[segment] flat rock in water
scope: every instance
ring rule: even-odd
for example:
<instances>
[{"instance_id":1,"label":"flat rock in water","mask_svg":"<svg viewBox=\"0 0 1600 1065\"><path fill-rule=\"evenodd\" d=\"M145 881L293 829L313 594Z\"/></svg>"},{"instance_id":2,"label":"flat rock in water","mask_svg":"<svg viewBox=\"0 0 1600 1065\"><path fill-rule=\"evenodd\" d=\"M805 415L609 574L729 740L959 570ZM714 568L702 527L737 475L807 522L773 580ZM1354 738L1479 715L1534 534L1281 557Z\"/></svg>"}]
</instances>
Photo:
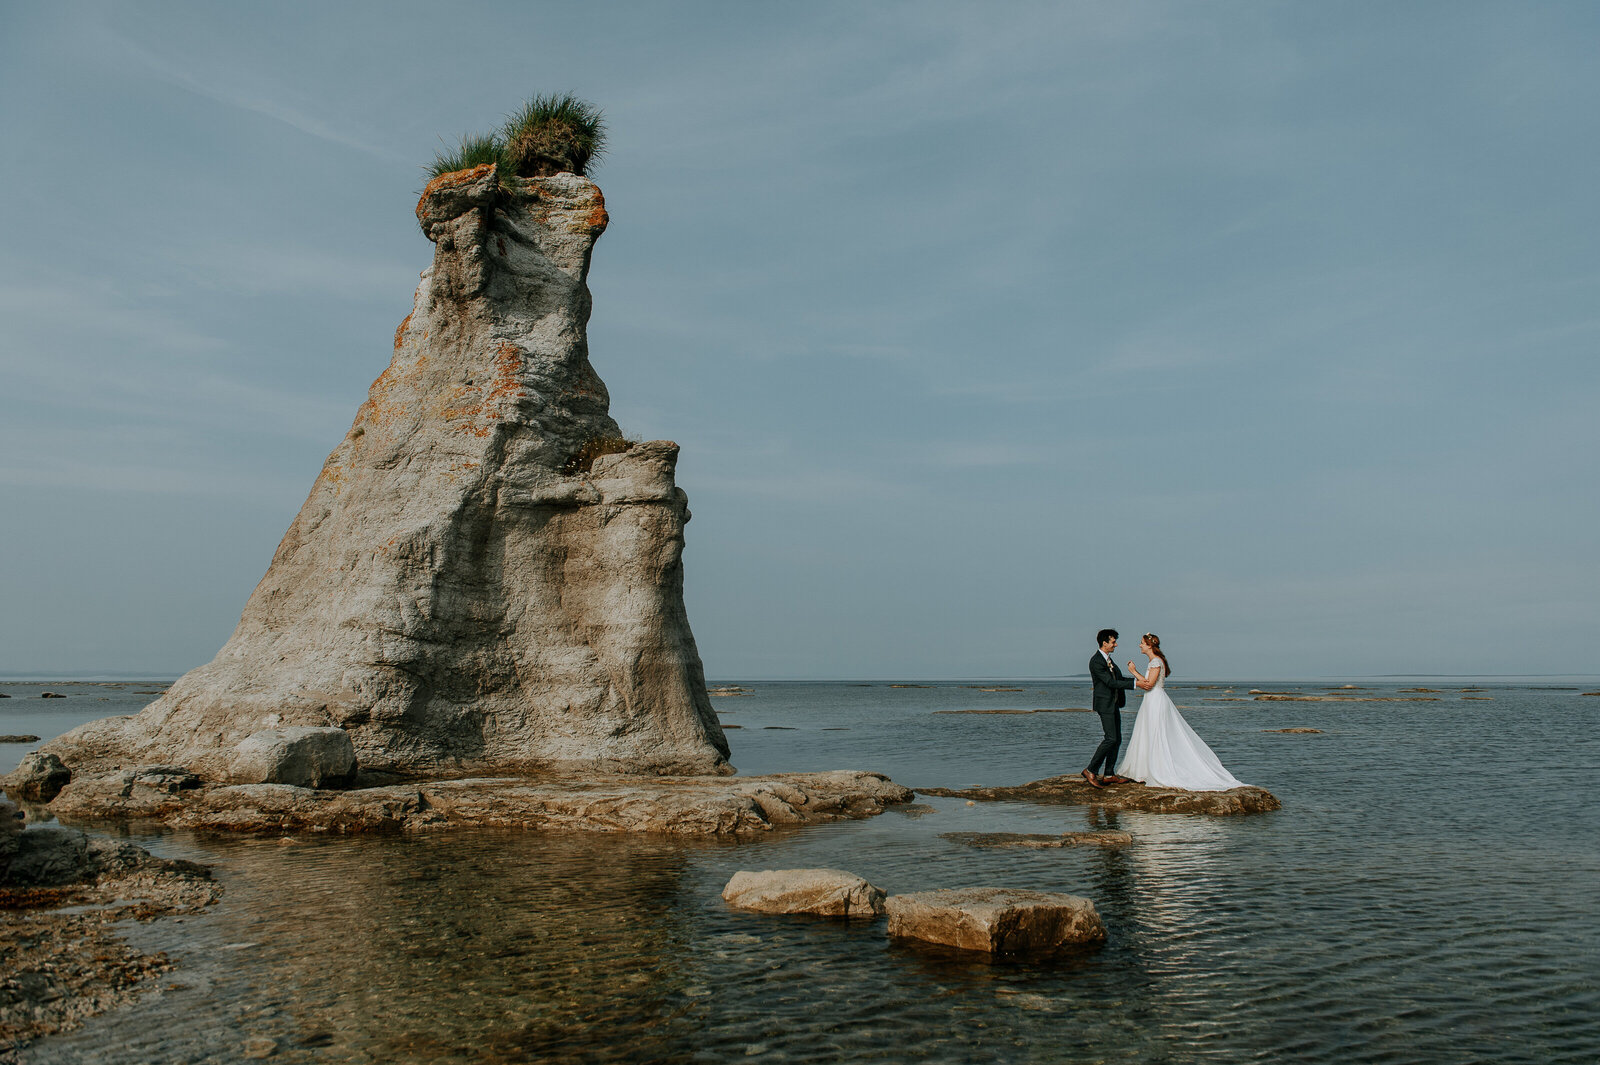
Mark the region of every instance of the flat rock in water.
<instances>
[{"instance_id":1,"label":"flat rock in water","mask_svg":"<svg viewBox=\"0 0 1600 1065\"><path fill-rule=\"evenodd\" d=\"M736 872L722 891L722 898L736 908L774 914L806 914L852 918L873 918L883 913L885 893L859 876L842 870L819 868Z\"/></svg>"},{"instance_id":2,"label":"flat rock in water","mask_svg":"<svg viewBox=\"0 0 1600 1065\"><path fill-rule=\"evenodd\" d=\"M10 734L8 735L0 735L0 743L16 744L36 742L42 738L36 735Z\"/></svg>"},{"instance_id":3,"label":"flat rock in water","mask_svg":"<svg viewBox=\"0 0 1600 1065\"><path fill-rule=\"evenodd\" d=\"M1007 847L1041 849L1062 848L1078 846L1123 846L1133 843L1133 837L1128 833L1115 830L1071 832L1059 834L997 833L965 833L961 832L943 833L940 838L974 847L989 848Z\"/></svg>"},{"instance_id":4,"label":"flat rock in water","mask_svg":"<svg viewBox=\"0 0 1600 1065\"><path fill-rule=\"evenodd\" d=\"M1293 727L1279 729L1261 730L1266 733L1283 734L1322 734L1324 730L1307 727Z\"/></svg>"},{"instance_id":5,"label":"flat rock in water","mask_svg":"<svg viewBox=\"0 0 1600 1065\"><path fill-rule=\"evenodd\" d=\"M889 917L888 934L893 938L912 939L999 957L1044 957L1067 950L1100 944L1107 937L1104 926L1091 900L1073 895L993 887L978 887L890 896L885 905Z\"/></svg>"},{"instance_id":6,"label":"flat rock in water","mask_svg":"<svg viewBox=\"0 0 1600 1065\"><path fill-rule=\"evenodd\" d=\"M560 776L434 780L340 791L319 790L276 784L167 786L172 782L155 773L150 784L127 772L79 773L49 807L58 818L75 821L143 820L192 829L245 832L382 832L432 830L474 825L499 827L736 836L773 830L778 827L865 818L913 798L911 791L874 772L835 771L754 777Z\"/></svg>"},{"instance_id":7,"label":"flat rock in water","mask_svg":"<svg viewBox=\"0 0 1600 1065\"><path fill-rule=\"evenodd\" d=\"M1274 811L1281 807L1280 800L1266 789L1250 786L1219 792L1199 792L1168 788L1150 787L1135 783L1094 787L1076 773L1013 786L962 789L918 788L917 793L927 796L944 796L987 801L1016 801L1094 805L1112 809L1132 809L1158 812L1226 815Z\"/></svg>"}]
</instances>

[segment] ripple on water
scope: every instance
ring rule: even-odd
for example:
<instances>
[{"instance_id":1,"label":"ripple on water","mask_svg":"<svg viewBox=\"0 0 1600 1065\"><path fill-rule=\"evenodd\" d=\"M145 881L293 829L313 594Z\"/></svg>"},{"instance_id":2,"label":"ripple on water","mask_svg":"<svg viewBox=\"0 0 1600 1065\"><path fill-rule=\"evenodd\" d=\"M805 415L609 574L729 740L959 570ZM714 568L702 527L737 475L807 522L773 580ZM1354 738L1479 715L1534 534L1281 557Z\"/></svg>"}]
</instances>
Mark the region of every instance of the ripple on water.
<instances>
[{"instance_id":1,"label":"ripple on water","mask_svg":"<svg viewBox=\"0 0 1600 1065\"><path fill-rule=\"evenodd\" d=\"M229 891L208 915L128 928L135 945L176 955L175 990L35 1045L25 1059L38 1062L234 1061L249 1040L272 1040L278 1062L883 1061L887 1062L1594 1061L1600 1048L1600 919L1591 903L1600 872L1596 819L1581 817L1600 747L1550 693L1495 691L1496 716L1474 709L1441 728L1438 708L1422 704L1295 704L1291 723L1331 727L1315 746L1259 732L1285 723L1283 703L1201 711L1191 718L1243 774L1286 799L1282 813L1224 819L930 798L933 813L814 828L747 844L482 831L412 838L310 839L295 845L170 835L152 841L163 853L214 861ZM870 766L905 757L907 733L924 755L901 779L930 784L1012 783L1049 774L1085 728L1061 724L1080 715L928 715L928 709L972 703L975 691L903 690L865 689L751 685L740 709L798 726L792 733L742 729L746 769L788 756ZM722 905L719 889L735 869L810 866L847 867L892 892L995 883L1076 893L1096 900L1112 936L1105 948L1045 965L991 963L887 941L881 923L841 923L738 913ZM1057 832L1127 830L1137 841L1127 848L973 849L938 838L951 831ZM1082 705L1066 686L1040 693L1039 705ZM1407 773L1373 772L1397 757Z\"/></svg>"}]
</instances>

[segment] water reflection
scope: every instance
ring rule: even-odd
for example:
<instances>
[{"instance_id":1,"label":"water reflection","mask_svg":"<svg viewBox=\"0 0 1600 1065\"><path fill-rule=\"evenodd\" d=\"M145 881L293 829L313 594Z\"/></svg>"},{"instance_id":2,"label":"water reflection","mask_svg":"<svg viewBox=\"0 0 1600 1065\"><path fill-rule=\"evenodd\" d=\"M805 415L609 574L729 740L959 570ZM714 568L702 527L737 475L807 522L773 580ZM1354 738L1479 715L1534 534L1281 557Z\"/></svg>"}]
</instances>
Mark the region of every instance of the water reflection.
<instances>
[{"instance_id":1,"label":"water reflection","mask_svg":"<svg viewBox=\"0 0 1600 1065\"><path fill-rule=\"evenodd\" d=\"M278 1061L420 1062L783 1061L969 1062L1343 1060L1592 1062L1600 1049L1600 927L1591 886L1600 879L1600 822L1584 814L1600 749L1600 700L1495 689L1496 702L1466 703L1440 728L1444 704L1259 704L1204 711L1207 736L1224 736L1241 772L1284 796L1284 812L1257 817L1213 818L1066 806L929 800L933 813L824 826L729 846L632 837L472 832L414 838L306 840L296 845L166 836L152 844L167 854L216 862L229 893L210 915L129 928L135 946L177 954L176 990L37 1045L23 1059L35 1062L239 1061L248 1040L273 1039ZM1076 715L929 715L930 708L1020 699L1016 694L755 685L737 711L753 723L799 724L800 732L732 732L742 768L866 765L926 784L1009 783L1049 775L1091 724ZM1075 893L1094 899L1111 936L1104 950L1047 964L993 964L897 946L879 924L797 920L731 911L718 894L735 869L845 867L893 893L990 884ZM950 832L1061 832L1125 830L1137 840L1130 848L977 849L940 838ZM1407 772L1373 775L1368 766L1397 750ZM1304 723L1326 732L1290 737L1262 730ZM1083 705L1067 685L1038 704Z\"/></svg>"},{"instance_id":2,"label":"water reflection","mask_svg":"<svg viewBox=\"0 0 1600 1065\"><path fill-rule=\"evenodd\" d=\"M696 997L680 885L689 850L680 844L632 837L477 832L411 839L336 839L287 844L270 841L225 843L216 854L229 895L217 912L195 922L184 977L208 985L204 1002L184 991L153 1001L151 1011L175 1021L128 1045L122 1057L101 1042L105 1032L87 1031L39 1060L67 1060L92 1047L96 1060L195 1060L237 1048L247 1038L274 1039L288 1059L312 1049L349 1061L452 1061L585 1060L597 1032L622 1035L645 1056L667 1060L683 1051L690 1029L674 1025ZM212 1012L209 1024L196 1024L195 1010Z\"/></svg>"}]
</instances>

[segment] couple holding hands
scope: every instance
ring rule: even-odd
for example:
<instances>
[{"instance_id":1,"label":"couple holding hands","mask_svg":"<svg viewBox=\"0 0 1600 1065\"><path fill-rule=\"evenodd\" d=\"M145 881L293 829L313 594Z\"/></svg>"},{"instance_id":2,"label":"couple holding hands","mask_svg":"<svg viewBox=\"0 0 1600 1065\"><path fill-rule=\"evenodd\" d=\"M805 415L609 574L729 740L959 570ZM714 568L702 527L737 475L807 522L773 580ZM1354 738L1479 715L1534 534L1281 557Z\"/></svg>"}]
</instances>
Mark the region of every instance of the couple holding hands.
<instances>
[{"instance_id":1,"label":"couple holding hands","mask_svg":"<svg viewBox=\"0 0 1600 1065\"><path fill-rule=\"evenodd\" d=\"M1093 709L1100 716L1104 737L1081 775L1093 787L1138 782L1146 785L1197 791L1218 791L1247 786L1226 771L1218 758L1186 722L1163 688L1171 667L1155 633L1142 635L1139 649L1147 658L1147 670L1139 671L1131 660L1126 664L1131 677L1121 673L1112 657L1119 637L1115 629L1102 629L1097 635L1099 650L1088 663L1093 685ZM1118 752L1122 742L1121 710L1126 704L1126 690L1136 688L1144 692L1126 752L1118 763Z\"/></svg>"}]
</instances>

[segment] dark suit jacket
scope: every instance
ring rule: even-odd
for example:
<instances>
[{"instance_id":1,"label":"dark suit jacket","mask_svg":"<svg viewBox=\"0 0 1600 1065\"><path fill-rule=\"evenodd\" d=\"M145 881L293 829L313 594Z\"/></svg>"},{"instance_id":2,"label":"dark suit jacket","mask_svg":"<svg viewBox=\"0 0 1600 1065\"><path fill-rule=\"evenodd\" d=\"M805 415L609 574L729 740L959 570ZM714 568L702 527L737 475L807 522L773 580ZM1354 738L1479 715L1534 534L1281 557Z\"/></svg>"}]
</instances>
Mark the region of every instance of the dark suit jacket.
<instances>
[{"instance_id":1,"label":"dark suit jacket","mask_svg":"<svg viewBox=\"0 0 1600 1065\"><path fill-rule=\"evenodd\" d=\"M1108 665L1104 656L1097 650L1090 661L1089 668L1093 683L1093 696L1092 707L1097 712L1107 712L1124 707L1126 702L1125 691L1136 687L1133 678L1123 676L1114 662Z\"/></svg>"}]
</instances>

